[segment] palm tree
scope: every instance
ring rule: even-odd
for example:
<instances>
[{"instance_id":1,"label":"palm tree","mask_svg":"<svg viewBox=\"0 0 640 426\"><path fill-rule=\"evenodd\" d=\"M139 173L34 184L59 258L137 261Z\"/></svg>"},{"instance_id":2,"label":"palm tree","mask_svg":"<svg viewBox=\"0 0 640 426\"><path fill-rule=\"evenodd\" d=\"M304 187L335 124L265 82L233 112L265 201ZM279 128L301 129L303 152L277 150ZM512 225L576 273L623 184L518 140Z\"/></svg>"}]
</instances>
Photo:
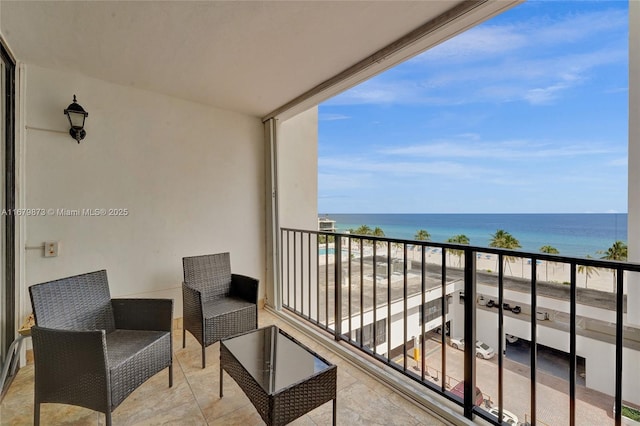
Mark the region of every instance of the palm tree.
<instances>
[{"instance_id":1,"label":"palm tree","mask_svg":"<svg viewBox=\"0 0 640 426\"><path fill-rule=\"evenodd\" d=\"M385 235L384 231L380 227L376 227L371 233L371 235L378 237L384 237ZM385 245L385 243L381 241L378 241L377 244L378 247L384 247Z\"/></svg>"},{"instance_id":2,"label":"palm tree","mask_svg":"<svg viewBox=\"0 0 640 426\"><path fill-rule=\"evenodd\" d=\"M501 229L499 229L492 236L489 246L491 247L507 249L513 250L521 248L519 241L515 238L508 232ZM515 261L515 258L511 256L505 256L504 260L505 262L505 269L508 264L507 262L511 262Z\"/></svg>"},{"instance_id":3,"label":"palm tree","mask_svg":"<svg viewBox=\"0 0 640 426\"><path fill-rule=\"evenodd\" d=\"M470 241L468 237L463 234L459 234L461 235L456 235L448 239L447 242L450 243L465 245L469 245ZM456 249L451 249L450 251L453 255L457 256L459 260L458 265L460 268L461 264L461 258L465 251Z\"/></svg>"},{"instance_id":4,"label":"palm tree","mask_svg":"<svg viewBox=\"0 0 640 426\"><path fill-rule=\"evenodd\" d=\"M551 254L560 254L560 253L555 247L548 245L546 245L542 247L538 250L542 253ZM548 281L548 264L551 263L555 265L555 262L547 262L545 269L546 275L546 281Z\"/></svg>"},{"instance_id":5,"label":"palm tree","mask_svg":"<svg viewBox=\"0 0 640 426\"><path fill-rule=\"evenodd\" d=\"M599 254L605 254L600 258L603 259L617 261L626 261L628 254L628 248L626 244L622 241L618 241L614 242L612 246L605 251L598 251ZM616 271L617 270L613 269L613 292L615 292L616 286Z\"/></svg>"},{"instance_id":6,"label":"palm tree","mask_svg":"<svg viewBox=\"0 0 640 426\"><path fill-rule=\"evenodd\" d=\"M354 230L351 231L353 231L352 233L359 235L371 235L372 231L370 227L366 225L361 225L361 226Z\"/></svg>"},{"instance_id":7,"label":"palm tree","mask_svg":"<svg viewBox=\"0 0 640 426\"><path fill-rule=\"evenodd\" d=\"M577 269L578 273L584 273L585 275L585 288L588 288L588 278L590 278L594 273L599 276L598 268L590 266L584 265L579 265ZM587 255L586 258L593 258L589 255Z\"/></svg>"},{"instance_id":8,"label":"palm tree","mask_svg":"<svg viewBox=\"0 0 640 426\"><path fill-rule=\"evenodd\" d=\"M421 229L419 230L418 230L414 236L414 239L420 241L429 241L431 237L430 233L427 230Z\"/></svg>"}]
</instances>

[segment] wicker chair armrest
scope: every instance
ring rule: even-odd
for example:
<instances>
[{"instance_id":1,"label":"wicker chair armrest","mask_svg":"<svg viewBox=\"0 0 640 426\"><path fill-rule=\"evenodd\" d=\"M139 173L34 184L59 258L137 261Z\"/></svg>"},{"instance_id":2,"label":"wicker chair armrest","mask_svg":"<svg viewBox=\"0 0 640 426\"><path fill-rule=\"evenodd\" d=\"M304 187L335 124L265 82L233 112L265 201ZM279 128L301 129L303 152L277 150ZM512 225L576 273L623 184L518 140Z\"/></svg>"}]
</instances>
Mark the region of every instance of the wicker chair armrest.
<instances>
[{"instance_id":1,"label":"wicker chair armrest","mask_svg":"<svg viewBox=\"0 0 640 426\"><path fill-rule=\"evenodd\" d=\"M33 326L31 330L34 352L36 391L36 399L41 402L58 402L83 406L91 409L104 411L111 409L111 397L108 391L110 384L110 378L108 373L105 330L80 331L55 329Z\"/></svg>"},{"instance_id":2,"label":"wicker chair armrest","mask_svg":"<svg viewBox=\"0 0 640 426\"><path fill-rule=\"evenodd\" d=\"M252 303L257 304L258 298L258 294L259 280L254 278L243 275L237 274L232 274L232 279L230 291L231 296L239 297L248 302Z\"/></svg>"},{"instance_id":3,"label":"wicker chair armrest","mask_svg":"<svg viewBox=\"0 0 640 426\"><path fill-rule=\"evenodd\" d=\"M116 329L141 330L171 331L172 327L173 313L173 299L148 299L140 298L128 299L111 299L114 315Z\"/></svg>"},{"instance_id":4,"label":"wicker chair armrest","mask_svg":"<svg viewBox=\"0 0 640 426\"><path fill-rule=\"evenodd\" d=\"M188 284L184 282L182 283L183 295L183 312L189 312L191 317L196 316L195 320L202 322L203 320L202 313L203 309L202 300L202 293L198 290L188 285Z\"/></svg>"}]
</instances>

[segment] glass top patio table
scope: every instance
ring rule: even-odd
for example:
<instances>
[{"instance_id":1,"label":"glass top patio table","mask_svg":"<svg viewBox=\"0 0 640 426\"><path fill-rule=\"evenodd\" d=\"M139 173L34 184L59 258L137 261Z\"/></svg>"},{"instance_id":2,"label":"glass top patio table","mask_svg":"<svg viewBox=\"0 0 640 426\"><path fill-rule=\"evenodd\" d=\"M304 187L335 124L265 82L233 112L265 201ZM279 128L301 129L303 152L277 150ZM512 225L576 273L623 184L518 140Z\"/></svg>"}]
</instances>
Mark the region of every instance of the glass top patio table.
<instances>
[{"instance_id":1,"label":"glass top patio table","mask_svg":"<svg viewBox=\"0 0 640 426\"><path fill-rule=\"evenodd\" d=\"M302 345L286 333L275 326L269 326L224 340L223 344L244 368L256 381L267 394L273 394L294 384L306 380L312 376L332 367L332 365L321 357Z\"/></svg>"},{"instance_id":2,"label":"glass top patio table","mask_svg":"<svg viewBox=\"0 0 640 426\"><path fill-rule=\"evenodd\" d=\"M223 398L223 369L233 378L250 400L268 426L285 425L329 401L333 401L332 424L336 426L337 396L337 367L327 361L275 326L269 326L222 340L220 347L220 398Z\"/></svg>"}]
</instances>

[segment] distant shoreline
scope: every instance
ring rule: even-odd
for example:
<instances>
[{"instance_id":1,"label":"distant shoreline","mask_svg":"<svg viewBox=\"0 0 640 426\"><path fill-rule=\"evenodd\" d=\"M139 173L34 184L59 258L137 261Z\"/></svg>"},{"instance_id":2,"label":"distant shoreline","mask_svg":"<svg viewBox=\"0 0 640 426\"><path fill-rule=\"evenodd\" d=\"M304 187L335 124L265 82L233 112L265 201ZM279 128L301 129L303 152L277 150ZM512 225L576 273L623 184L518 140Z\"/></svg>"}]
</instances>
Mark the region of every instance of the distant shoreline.
<instances>
[{"instance_id":1,"label":"distant shoreline","mask_svg":"<svg viewBox=\"0 0 640 426\"><path fill-rule=\"evenodd\" d=\"M365 214L322 214L318 216L336 221L336 231L343 234L349 229L355 229L362 225L366 225L373 229L377 227L382 229L386 237L413 240L417 231L423 229L430 233L430 241L444 243L450 238L462 234L468 237L472 246L488 247L492 236L498 229L503 229L519 240L521 246L519 250L527 252L539 252L541 247L549 245L557 249L561 255L580 257L601 257L599 251L605 251L616 241L627 242L627 213L490 213L420 214L416 213L406 214L393 213L387 214L363 213Z\"/></svg>"}]
</instances>

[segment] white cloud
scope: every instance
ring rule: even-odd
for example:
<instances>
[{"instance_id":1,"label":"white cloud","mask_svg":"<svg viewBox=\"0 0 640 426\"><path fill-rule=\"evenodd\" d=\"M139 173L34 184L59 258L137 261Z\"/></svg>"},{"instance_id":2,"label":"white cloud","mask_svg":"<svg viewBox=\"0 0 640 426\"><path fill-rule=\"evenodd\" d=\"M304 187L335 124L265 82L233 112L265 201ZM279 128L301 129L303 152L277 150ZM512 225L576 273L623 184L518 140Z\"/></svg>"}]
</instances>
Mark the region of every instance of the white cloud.
<instances>
[{"instance_id":1,"label":"white cloud","mask_svg":"<svg viewBox=\"0 0 640 426\"><path fill-rule=\"evenodd\" d=\"M507 24L500 25L487 23L469 30L425 52L410 61L414 63L429 62L447 62L458 63L462 61L483 61L492 56L504 56L514 52L563 44L575 43L589 37L596 37L599 33L619 30L627 26L627 16L623 11L617 10L600 11L559 16L554 19L550 17L544 18L536 17Z\"/></svg>"},{"instance_id":2,"label":"white cloud","mask_svg":"<svg viewBox=\"0 0 640 426\"><path fill-rule=\"evenodd\" d=\"M419 63L426 61L446 61L457 62L473 60L480 58L485 58L490 55L504 54L508 52L517 50L525 46L530 42L525 34L519 31L517 27L511 25L505 26L493 26L482 26L473 28L435 47L411 60L413 62Z\"/></svg>"},{"instance_id":3,"label":"white cloud","mask_svg":"<svg viewBox=\"0 0 640 426\"><path fill-rule=\"evenodd\" d=\"M338 114L324 113L320 113L318 116L318 120L323 121L329 121L344 120L352 118L348 115Z\"/></svg>"},{"instance_id":4,"label":"white cloud","mask_svg":"<svg viewBox=\"0 0 640 426\"><path fill-rule=\"evenodd\" d=\"M485 25L474 28L435 47L419 56L328 101L328 104L408 104L455 105L477 102L504 102L523 101L535 105L549 104L558 99L565 92L577 86L587 83L596 68L627 60L626 39L626 14L621 11L608 11L566 15L556 19L527 20L507 25ZM573 46L578 41L588 39L594 42Z\"/></svg>"},{"instance_id":5,"label":"white cloud","mask_svg":"<svg viewBox=\"0 0 640 426\"><path fill-rule=\"evenodd\" d=\"M319 160L319 168L337 176L343 176L343 174L359 174L361 181L366 179L361 177L367 173L371 175L398 176L424 176L433 175L466 179L472 178L483 175L493 175L497 172L490 168L479 166L471 166L457 162L449 161L391 161L387 159L365 159L361 158L357 159L327 158L321 157Z\"/></svg>"},{"instance_id":6,"label":"white cloud","mask_svg":"<svg viewBox=\"0 0 640 426\"><path fill-rule=\"evenodd\" d=\"M614 167L628 167L628 157L619 157L621 158L614 159L606 163L606 165Z\"/></svg>"},{"instance_id":7,"label":"white cloud","mask_svg":"<svg viewBox=\"0 0 640 426\"><path fill-rule=\"evenodd\" d=\"M474 139L470 142L466 138L453 141L439 141L432 143L399 147L381 150L382 154L405 156L413 156L435 158L491 158L495 159L544 158L570 157L607 154L615 152L611 149L594 143L587 143L564 145L556 142L552 143L545 143L529 141L503 141L479 142L475 134Z\"/></svg>"}]
</instances>

